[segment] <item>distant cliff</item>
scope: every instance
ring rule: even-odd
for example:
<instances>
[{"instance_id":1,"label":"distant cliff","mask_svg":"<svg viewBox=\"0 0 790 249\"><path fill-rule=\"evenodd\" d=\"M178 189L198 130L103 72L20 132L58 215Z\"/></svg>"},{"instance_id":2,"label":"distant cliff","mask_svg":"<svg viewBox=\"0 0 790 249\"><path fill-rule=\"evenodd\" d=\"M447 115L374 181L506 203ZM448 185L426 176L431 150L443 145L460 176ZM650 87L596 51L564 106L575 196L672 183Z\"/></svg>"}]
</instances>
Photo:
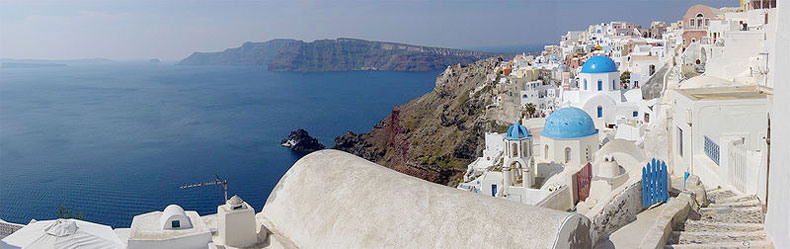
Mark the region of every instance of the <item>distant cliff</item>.
<instances>
[{"instance_id":1,"label":"distant cliff","mask_svg":"<svg viewBox=\"0 0 790 249\"><path fill-rule=\"evenodd\" d=\"M441 184L455 185L469 163L480 155L485 146L484 139L484 132L504 132L518 117L518 107L515 101L511 104L503 102L498 106L491 105L496 97L493 85L486 75L493 72L500 59L490 58L466 65L452 65L438 76L433 91L394 108L391 114L366 133L358 134L350 132L335 139L335 149L346 151L382 165L410 175Z\"/></svg>"},{"instance_id":2,"label":"distant cliff","mask_svg":"<svg viewBox=\"0 0 790 249\"><path fill-rule=\"evenodd\" d=\"M429 47L387 42L369 41L357 39L341 38L334 40L318 40L311 42L286 39L277 39L264 42L247 42L237 48L227 49L221 52L196 52L178 63L184 65L265 65L269 71L279 71L316 72L325 71L378 70L403 71L431 71L444 69L449 65L470 63L484 58L509 55L505 54L481 52L457 49Z\"/></svg>"}]
</instances>

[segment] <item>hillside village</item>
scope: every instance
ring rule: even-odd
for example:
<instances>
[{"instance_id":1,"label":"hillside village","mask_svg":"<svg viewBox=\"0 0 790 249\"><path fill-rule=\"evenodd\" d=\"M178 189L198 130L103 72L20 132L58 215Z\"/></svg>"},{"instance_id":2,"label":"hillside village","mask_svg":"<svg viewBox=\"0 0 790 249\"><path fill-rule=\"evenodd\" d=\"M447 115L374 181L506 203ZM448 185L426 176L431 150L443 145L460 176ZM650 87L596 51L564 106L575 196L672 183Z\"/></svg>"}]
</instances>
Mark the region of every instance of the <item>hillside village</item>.
<instances>
[{"instance_id":1,"label":"hillside village","mask_svg":"<svg viewBox=\"0 0 790 249\"><path fill-rule=\"evenodd\" d=\"M741 5L719 9L697 4L678 14L683 19L669 23L657 21L646 27L622 21L594 24L584 30L567 32L557 45L547 45L541 53L500 59L480 87L467 93L472 96L483 88L491 88L495 96L485 111L514 114L506 132L486 131L482 153L468 165L456 188L438 185L395 172L339 150L322 150L303 157L283 177L259 213L236 195L218 207L217 214L202 215L175 205L133 217L131 228L116 228L74 219L63 219L16 224L0 221L0 248L26 248L40 238L65 244L71 236L84 236L88 248L308 248L429 247L638 248L790 248L790 204L788 176L788 112L790 92L786 81L790 75L790 7L773 0L743 0ZM519 106L518 114L497 109L503 106Z\"/></svg>"}]
</instances>

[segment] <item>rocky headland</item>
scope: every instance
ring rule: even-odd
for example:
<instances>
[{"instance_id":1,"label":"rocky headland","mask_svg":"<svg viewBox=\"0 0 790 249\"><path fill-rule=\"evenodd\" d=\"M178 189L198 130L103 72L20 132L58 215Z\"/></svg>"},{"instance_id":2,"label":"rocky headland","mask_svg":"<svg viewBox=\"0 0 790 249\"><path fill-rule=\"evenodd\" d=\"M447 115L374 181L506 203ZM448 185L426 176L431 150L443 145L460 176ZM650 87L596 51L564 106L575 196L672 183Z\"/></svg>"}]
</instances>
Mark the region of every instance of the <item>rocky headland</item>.
<instances>
[{"instance_id":1,"label":"rocky headland","mask_svg":"<svg viewBox=\"0 0 790 249\"><path fill-rule=\"evenodd\" d=\"M306 153L318 150L324 149L326 147L315 138L310 136L306 130L300 128L291 132L287 138L281 141L282 146L287 147L293 151Z\"/></svg>"},{"instance_id":2,"label":"rocky headland","mask_svg":"<svg viewBox=\"0 0 790 249\"><path fill-rule=\"evenodd\" d=\"M485 147L484 132L504 132L510 124L516 121L508 119L519 116L517 102L504 102L493 106L496 87L488 76L502 59L498 58L488 58L466 65L457 64L450 66L437 77L435 88L429 93L394 108L389 116L375 125L371 131L361 134L350 132L335 139L335 148L343 150L404 173L440 184L455 185L468 164L476 158Z\"/></svg>"},{"instance_id":3,"label":"rocky headland","mask_svg":"<svg viewBox=\"0 0 790 249\"><path fill-rule=\"evenodd\" d=\"M493 56L506 56L500 53L491 53L457 49L420 46L397 43L345 38L318 40L311 42L288 39L276 39L265 42L247 42L237 48L232 48L219 52L196 52L178 63L182 65L261 65L272 71L320 72L325 71L377 70L400 71L432 71L441 70L450 65L461 63L465 64Z\"/></svg>"}]
</instances>

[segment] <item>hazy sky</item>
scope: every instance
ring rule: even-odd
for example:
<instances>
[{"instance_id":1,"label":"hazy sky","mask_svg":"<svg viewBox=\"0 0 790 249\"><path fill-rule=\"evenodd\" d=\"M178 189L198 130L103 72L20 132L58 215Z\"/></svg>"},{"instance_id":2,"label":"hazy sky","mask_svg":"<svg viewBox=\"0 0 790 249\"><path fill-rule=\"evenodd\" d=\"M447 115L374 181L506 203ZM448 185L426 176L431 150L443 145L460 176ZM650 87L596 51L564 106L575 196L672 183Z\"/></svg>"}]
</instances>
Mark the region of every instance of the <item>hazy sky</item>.
<instances>
[{"instance_id":1,"label":"hazy sky","mask_svg":"<svg viewBox=\"0 0 790 249\"><path fill-rule=\"evenodd\" d=\"M194 51L215 51L237 46L246 41L263 41L275 38L290 38L306 40L347 37L445 47L466 48L547 43L557 43L561 35L570 30L581 30L594 23L622 20L649 26L650 20L675 21L680 19L688 7L700 3L715 7L738 6L738 0L623 0L451 1L251 1L247 0L179 1L154 0L120 1L51 0L47 1L23 0L0 0L0 58L52 59L66 59L100 57L117 60L159 58L166 60L176 60L186 57Z\"/></svg>"}]
</instances>

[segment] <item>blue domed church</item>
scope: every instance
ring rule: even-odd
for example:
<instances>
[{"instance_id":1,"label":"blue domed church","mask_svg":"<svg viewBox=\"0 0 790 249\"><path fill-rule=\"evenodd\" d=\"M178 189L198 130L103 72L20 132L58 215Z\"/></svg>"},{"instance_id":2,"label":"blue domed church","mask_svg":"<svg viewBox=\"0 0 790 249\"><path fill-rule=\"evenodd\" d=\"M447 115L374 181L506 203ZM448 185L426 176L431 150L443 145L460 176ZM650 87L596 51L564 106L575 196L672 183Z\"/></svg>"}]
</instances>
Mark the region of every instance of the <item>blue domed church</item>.
<instances>
[{"instance_id":1,"label":"blue domed church","mask_svg":"<svg viewBox=\"0 0 790 249\"><path fill-rule=\"evenodd\" d=\"M504 138L505 145L503 171L503 183L505 187L518 186L529 188L534 182L534 176L532 166L529 162L532 154L532 137L527 128L517 122L509 128Z\"/></svg>"},{"instance_id":2,"label":"blue domed church","mask_svg":"<svg viewBox=\"0 0 790 249\"><path fill-rule=\"evenodd\" d=\"M599 55L591 57L584 63L580 72L577 77L578 86L578 90L564 91L561 105L576 107L587 113L592 119L596 127L601 128L614 125L618 118L633 119L638 119L638 105L642 98L641 89L623 89L620 85L620 74L614 61L608 57Z\"/></svg>"},{"instance_id":3,"label":"blue domed church","mask_svg":"<svg viewBox=\"0 0 790 249\"><path fill-rule=\"evenodd\" d=\"M560 163L569 166L581 166L592 160L592 154L598 150L598 130L595 126L593 120L584 110L574 107L565 107L554 112L546 119L540 140L542 152L542 157L539 161Z\"/></svg>"}]
</instances>

